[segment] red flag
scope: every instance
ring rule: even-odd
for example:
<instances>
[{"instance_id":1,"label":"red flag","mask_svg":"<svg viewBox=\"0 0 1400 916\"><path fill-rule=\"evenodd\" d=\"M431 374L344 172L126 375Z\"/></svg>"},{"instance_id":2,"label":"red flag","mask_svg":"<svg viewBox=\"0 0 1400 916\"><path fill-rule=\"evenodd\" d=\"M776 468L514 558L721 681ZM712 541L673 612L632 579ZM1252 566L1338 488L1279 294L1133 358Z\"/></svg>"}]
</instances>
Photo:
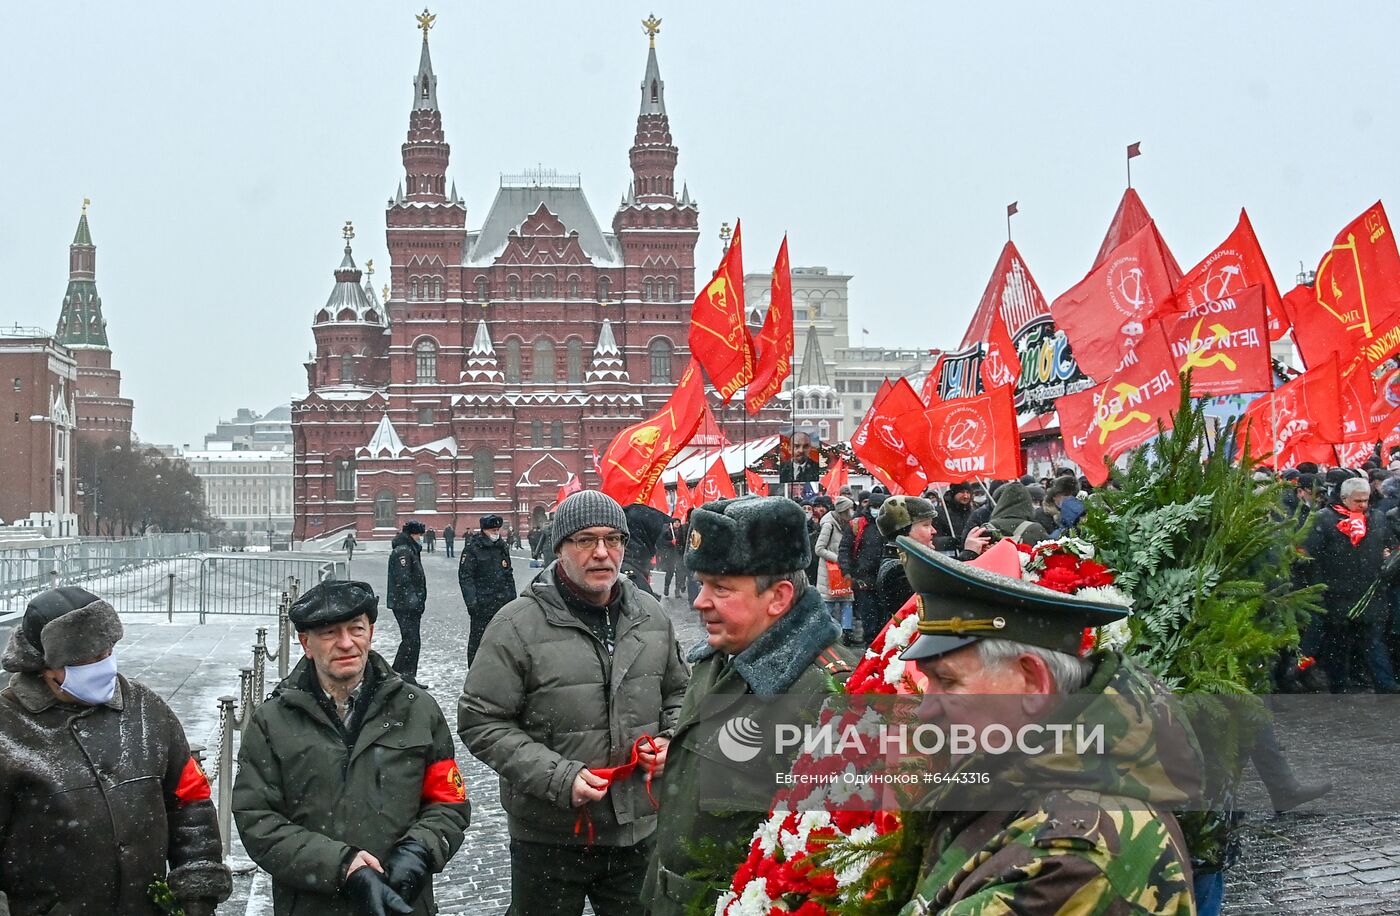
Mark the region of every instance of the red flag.
<instances>
[{"instance_id":1,"label":"red flag","mask_svg":"<svg viewBox=\"0 0 1400 916\"><path fill-rule=\"evenodd\" d=\"M1216 249L1188 272L1177 286L1175 308L1182 311L1190 310L1206 302L1224 300L1240 293L1250 286L1261 285L1268 317L1268 339L1273 342L1283 337L1289 327L1276 282L1262 251L1246 211L1242 209L1235 229Z\"/></svg>"},{"instance_id":2,"label":"red flag","mask_svg":"<svg viewBox=\"0 0 1400 916\"><path fill-rule=\"evenodd\" d=\"M1123 368L1098 387L1061 398L1057 402L1066 451L1096 486L1108 479L1108 461L1158 434L1158 421L1171 426L1171 413L1179 404L1179 382L1174 362L1159 323L1153 323L1134 351L1125 358Z\"/></svg>"},{"instance_id":3,"label":"red flag","mask_svg":"<svg viewBox=\"0 0 1400 916\"><path fill-rule=\"evenodd\" d=\"M769 496L769 487L766 481L755 471L751 469L745 469L745 480L749 493L758 496Z\"/></svg>"},{"instance_id":4,"label":"red flag","mask_svg":"<svg viewBox=\"0 0 1400 916\"><path fill-rule=\"evenodd\" d=\"M849 473L843 459L838 456L832 463L827 472L820 481L824 492L830 494L839 493L840 489L849 484Z\"/></svg>"},{"instance_id":5,"label":"red flag","mask_svg":"<svg viewBox=\"0 0 1400 916\"><path fill-rule=\"evenodd\" d=\"M1371 375L1375 396L1370 405L1369 416L1370 427L1382 436L1400 423L1400 368L1387 368L1377 377Z\"/></svg>"},{"instance_id":6,"label":"red flag","mask_svg":"<svg viewBox=\"0 0 1400 916\"><path fill-rule=\"evenodd\" d=\"M733 486L731 478L721 457L716 455L715 461L698 484L696 494L702 505L721 499L735 498L737 494Z\"/></svg>"},{"instance_id":7,"label":"red flag","mask_svg":"<svg viewBox=\"0 0 1400 916\"><path fill-rule=\"evenodd\" d=\"M761 330L754 343L756 349L754 377L748 386L746 394L746 409L750 415L756 414L768 401L782 389L783 382L791 375L795 344L790 267L786 235L781 245L773 271L771 281L770 305Z\"/></svg>"},{"instance_id":8,"label":"red flag","mask_svg":"<svg viewBox=\"0 0 1400 916\"><path fill-rule=\"evenodd\" d=\"M657 414L625 429L614 438L604 452L601 490L623 505L635 503L654 486L662 471L678 451L691 439L702 418L705 406L704 384L697 362L692 358L674 392Z\"/></svg>"},{"instance_id":9,"label":"red flag","mask_svg":"<svg viewBox=\"0 0 1400 916\"><path fill-rule=\"evenodd\" d=\"M1322 366L1333 354L1347 359L1360 348L1363 338L1359 332L1347 330L1335 317L1318 303L1312 287L1299 284L1283 298L1283 308L1293 329L1293 337L1306 367L1310 368Z\"/></svg>"},{"instance_id":10,"label":"red flag","mask_svg":"<svg viewBox=\"0 0 1400 916\"><path fill-rule=\"evenodd\" d=\"M1254 285L1220 300L1202 301L1187 311L1166 315L1162 323L1179 373L1191 372L1192 397L1210 397L1271 391L1273 380L1266 326L1265 291L1263 285Z\"/></svg>"},{"instance_id":11,"label":"red flag","mask_svg":"<svg viewBox=\"0 0 1400 916\"><path fill-rule=\"evenodd\" d=\"M1116 371L1126 355L1143 336L1149 319L1170 300L1174 284L1155 225L1150 222L1114 250L1078 284L1052 302L1051 310L1056 326L1065 332L1080 367L1095 379L1106 379Z\"/></svg>"},{"instance_id":12,"label":"red flag","mask_svg":"<svg viewBox=\"0 0 1400 916\"><path fill-rule=\"evenodd\" d=\"M1374 458L1376 442L1372 441L1336 445L1335 450L1338 466L1349 468L1360 468L1362 464Z\"/></svg>"},{"instance_id":13,"label":"red flag","mask_svg":"<svg viewBox=\"0 0 1400 916\"><path fill-rule=\"evenodd\" d=\"M563 485L558 488L556 495L555 508L561 503L571 494L582 490L583 486L581 480L576 476L571 473Z\"/></svg>"},{"instance_id":14,"label":"red flag","mask_svg":"<svg viewBox=\"0 0 1400 916\"><path fill-rule=\"evenodd\" d=\"M1336 321L1349 331L1359 331L1363 339L1371 338L1376 328L1388 324L1400 311L1400 253L1382 204L1378 201L1345 227L1337 236L1331 249L1319 263L1313 289L1317 303Z\"/></svg>"},{"instance_id":15,"label":"red flag","mask_svg":"<svg viewBox=\"0 0 1400 916\"><path fill-rule=\"evenodd\" d=\"M671 511L668 500L665 487L658 476L658 478L652 489L648 503L652 507L657 509L665 514L670 515Z\"/></svg>"},{"instance_id":16,"label":"red flag","mask_svg":"<svg viewBox=\"0 0 1400 916\"><path fill-rule=\"evenodd\" d=\"M1382 454L1383 458L1390 459L1396 449L1400 449L1400 425L1397 426L1387 433L1382 442Z\"/></svg>"},{"instance_id":17,"label":"red flag","mask_svg":"<svg viewBox=\"0 0 1400 916\"><path fill-rule=\"evenodd\" d=\"M908 492L922 493L929 482L920 467L922 462L913 452L908 428L913 427L914 441L922 448L927 441L927 430L919 428L926 425L922 415L925 406L906 379L901 379L886 390L884 385L852 440L852 449L866 467L889 482L897 484ZM904 417L918 416L901 424Z\"/></svg>"},{"instance_id":18,"label":"red flag","mask_svg":"<svg viewBox=\"0 0 1400 916\"><path fill-rule=\"evenodd\" d=\"M1015 479L1021 475L1021 455L1019 433L1011 386L1005 385L974 397L948 401L924 412L930 435L930 447L933 459L926 469L930 477L940 482L953 483L989 478Z\"/></svg>"},{"instance_id":19,"label":"red flag","mask_svg":"<svg viewBox=\"0 0 1400 916\"><path fill-rule=\"evenodd\" d=\"M1325 363L1302 374L1252 403L1246 412L1246 420L1240 428L1248 430L1250 441L1249 450L1256 456L1271 455L1275 467L1287 466L1301 460L1316 460L1300 454L1315 455L1318 450L1342 441L1342 420L1339 394L1341 387L1339 366L1335 353ZM1331 460L1323 456L1322 463Z\"/></svg>"},{"instance_id":20,"label":"red flag","mask_svg":"<svg viewBox=\"0 0 1400 916\"><path fill-rule=\"evenodd\" d=\"M924 380L919 395L922 402L927 406L933 406L941 401L939 386L943 369L944 355L940 353L935 363ZM885 385L889 384L887 379Z\"/></svg>"},{"instance_id":21,"label":"red flag","mask_svg":"<svg viewBox=\"0 0 1400 916\"><path fill-rule=\"evenodd\" d=\"M676 504L673 515L685 521L694 505L690 489L684 478L678 475L676 482Z\"/></svg>"},{"instance_id":22,"label":"red flag","mask_svg":"<svg viewBox=\"0 0 1400 916\"><path fill-rule=\"evenodd\" d=\"M1021 375L1021 363L1004 320L998 308L993 316L983 355L980 369L983 391L990 392L1005 386L1014 386Z\"/></svg>"},{"instance_id":23,"label":"red flag","mask_svg":"<svg viewBox=\"0 0 1400 916\"><path fill-rule=\"evenodd\" d=\"M745 311L740 226L737 221L732 240L721 261L717 272L696 297L692 310L689 344L693 356L705 370L724 403L754 378L753 344L747 326Z\"/></svg>"}]
</instances>

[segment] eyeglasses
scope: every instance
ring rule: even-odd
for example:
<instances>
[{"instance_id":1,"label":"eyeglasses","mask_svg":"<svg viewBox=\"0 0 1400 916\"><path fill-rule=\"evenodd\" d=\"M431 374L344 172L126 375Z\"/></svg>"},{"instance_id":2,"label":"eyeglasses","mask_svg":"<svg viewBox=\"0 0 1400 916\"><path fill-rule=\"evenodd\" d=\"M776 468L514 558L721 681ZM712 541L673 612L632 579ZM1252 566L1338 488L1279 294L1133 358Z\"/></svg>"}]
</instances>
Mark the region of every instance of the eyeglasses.
<instances>
[{"instance_id":1,"label":"eyeglasses","mask_svg":"<svg viewBox=\"0 0 1400 916\"><path fill-rule=\"evenodd\" d=\"M567 537L563 540L581 551L590 552L595 550L600 542L604 544L608 550L616 550L621 548L628 542L628 535L621 533L613 533L601 536L591 535Z\"/></svg>"}]
</instances>

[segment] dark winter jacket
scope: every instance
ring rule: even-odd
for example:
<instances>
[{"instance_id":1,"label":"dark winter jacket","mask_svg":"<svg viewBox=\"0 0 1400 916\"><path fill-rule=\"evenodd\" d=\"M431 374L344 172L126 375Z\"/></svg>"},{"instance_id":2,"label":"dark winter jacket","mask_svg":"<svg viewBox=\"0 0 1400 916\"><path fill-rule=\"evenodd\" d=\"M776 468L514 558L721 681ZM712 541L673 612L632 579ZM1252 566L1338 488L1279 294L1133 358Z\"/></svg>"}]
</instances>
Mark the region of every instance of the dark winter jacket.
<instances>
[{"instance_id":1,"label":"dark winter jacket","mask_svg":"<svg viewBox=\"0 0 1400 916\"><path fill-rule=\"evenodd\" d=\"M934 544L935 549L943 551L961 550L967 533L970 529L969 519L974 510L973 505L963 506L954 499L943 499L942 509L935 518L935 526L936 534Z\"/></svg>"},{"instance_id":2,"label":"dark winter jacket","mask_svg":"<svg viewBox=\"0 0 1400 916\"><path fill-rule=\"evenodd\" d=\"M183 728L166 703L146 686L119 676L117 693L107 704L91 706L60 703L37 673L16 673L0 696L0 891L7 895L11 916L38 916L51 913L150 916L157 913L146 892L153 881L164 878L191 913L207 914L230 894L231 881L224 865L215 812L202 773L196 776ZM202 909L192 903L197 897L207 901ZM17 628L12 635L10 652L15 651Z\"/></svg>"},{"instance_id":3,"label":"dark winter jacket","mask_svg":"<svg viewBox=\"0 0 1400 916\"><path fill-rule=\"evenodd\" d=\"M842 542L839 552L839 565L843 572L852 579L854 590L873 591L884 551L885 541L873 517L868 513L854 519L849 535Z\"/></svg>"},{"instance_id":4,"label":"dark winter jacket","mask_svg":"<svg viewBox=\"0 0 1400 916\"><path fill-rule=\"evenodd\" d=\"M876 586L876 596L880 613L886 619L898 612L913 595L913 589L909 582L898 550L891 544L888 548L877 577Z\"/></svg>"},{"instance_id":5,"label":"dark winter jacket","mask_svg":"<svg viewBox=\"0 0 1400 916\"><path fill-rule=\"evenodd\" d=\"M400 533L393 540L388 566L388 578L385 604L389 609L421 613L425 610L427 594L426 579L421 560L421 545L408 534Z\"/></svg>"},{"instance_id":6,"label":"dark winter jacket","mask_svg":"<svg viewBox=\"0 0 1400 916\"><path fill-rule=\"evenodd\" d=\"M509 549L504 537L492 541L479 531L464 543L460 552L458 579L464 603L470 614L490 617L517 595Z\"/></svg>"},{"instance_id":7,"label":"dark winter jacket","mask_svg":"<svg viewBox=\"0 0 1400 916\"><path fill-rule=\"evenodd\" d=\"M806 529L812 560L806 571L808 583L816 587L819 567L825 562L816 554L816 544L821 530L819 520L809 518L806 523Z\"/></svg>"},{"instance_id":8,"label":"dark winter jacket","mask_svg":"<svg viewBox=\"0 0 1400 916\"><path fill-rule=\"evenodd\" d=\"M1035 507L1025 486L1016 480L1006 484L999 490L989 522L990 526L1006 538L1013 538L1019 543L1033 545L1048 539L1049 535L1043 526L1035 520Z\"/></svg>"},{"instance_id":9,"label":"dark winter jacket","mask_svg":"<svg viewBox=\"0 0 1400 916\"><path fill-rule=\"evenodd\" d=\"M581 815L588 820L595 845L632 846L655 831L656 817L641 772L613 784L604 799L587 805L583 816L572 805L572 786L581 769L618 766L629 761L635 741L642 736L669 737L675 726L689 677L671 623L657 601L624 577L619 580L619 609L612 653L585 621L569 607L561 593L554 563L540 572L519 597L502 608L487 627L474 664L469 669L458 705L458 732L466 749L500 775L500 797L512 839L557 844L587 844L590 832L576 829Z\"/></svg>"},{"instance_id":10,"label":"dark winter jacket","mask_svg":"<svg viewBox=\"0 0 1400 916\"><path fill-rule=\"evenodd\" d=\"M347 737L320 691L311 659L305 658L254 713L242 740L233 803L239 834L250 858L272 876L275 916L351 916L355 911L341 890L344 873L356 850L365 850L383 862L400 840L415 839L429 852L431 872L440 872L461 845L471 809L455 767L452 734L438 705L427 692L402 680L377 653L370 652L365 681L372 689L363 715L356 717L355 731ZM414 911L419 916L436 912L430 885L417 900Z\"/></svg>"},{"instance_id":11,"label":"dark winter jacket","mask_svg":"<svg viewBox=\"0 0 1400 916\"><path fill-rule=\"evenodd\" d=\"M762 785L755 773L787 772L798 748L780 757L772 755L739 764L721 750L719 735L732 715L775 717L759 724L761 734L771 734L776 722L796 722L819 711L832 677L844 682L854 661L846 650L834 644L841 632L825 610L818 592L809 589L784 616L745 650L729 659L703 642L690 651L687 658L695 666L668 755L660 796L660 824L642 898L651 905L650 916L681 916L706 886L685 876L703 866L695 857L700 844L713 844L709 865L724 864L730 874L743 860L754 831L763 820L773 785ZM733 709L747 694L769 698L761 704L745 704ZM764 797L738 800L744 790ZM712 912L713 898L701 909Z\"/></svg>"},{"instance_id":12,"label":"dark winter jacket","mask_svg":"<svg viewBox=\"0 0 1400 916\"><path fill-rule=\"evenodd\" d=\"M623 570L635 584L649 594L654 594L650 581L652 562L663 544L670 525L670 517L652 506L643 504L632 504L623 508L628 523L629 535L623 558Z\"/></svg>"},{"instance_id":13,"label":"dark winter jacket","mask_svg":"<svg viewBox=\"0 0 1400 916\"><path fill-rule=\"evenodd\" d=\"M445 542L449 547L453 545L456 538L456 529L451 525L444 527L443 536Z\"/></svg>"},{"instance_id":14,"label":"dark winter jacket","mask_svg":"<svg viewBox=\"0 0 1400 916\"><path fill-rule=\"evenodd\" d=\"M1360 601L1377 577L1387 548L1395 549L1400 543L1385 516L1374 510L1366 512L1367 534L1356 546L1337 527L1344 517L1337 507L1330 506L1312 514L1312 526L1303 546L1305 551L1314 561L1307 566L1311 583L1327 586L1322 601L1329 612L1346 613ZM1385 592L1380 588L1364 612L1368 615L1385 613Z\"/></svg>"}]
</instances>

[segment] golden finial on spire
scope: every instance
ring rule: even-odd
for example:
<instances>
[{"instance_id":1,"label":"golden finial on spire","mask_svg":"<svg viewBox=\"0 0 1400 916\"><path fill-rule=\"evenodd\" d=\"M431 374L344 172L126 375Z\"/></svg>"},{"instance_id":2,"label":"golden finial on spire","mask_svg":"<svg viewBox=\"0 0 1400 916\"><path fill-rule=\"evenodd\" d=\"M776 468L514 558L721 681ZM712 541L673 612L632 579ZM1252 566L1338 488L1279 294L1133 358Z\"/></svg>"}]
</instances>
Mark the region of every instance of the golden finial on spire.
<instances>
[{"instance_id":1,"label":"golden finial on spire","mask_svg":"<svg viewBox=\"0 0 1400 916\"><path fill-rule=\"evenodd\" d=\"M383 300L387 303L390 299L390 287L387 283L382 286L382 294Z\"/></svg>"},{"instance_id":2,"label":"golden finial on spire","mask_svg":"<svg viewBox=\"0 0 1400 916\"><path fill-rule=\"evenodd\" d=\"M366 273L368 277L372 278L374 271L374 263L372 258L367 260L366 265Z\"/></svg>"},{"instance_id":3,"label":"golden finial on spire","mask_svg":"<svg viewBox=\"0 0 1400 916\"><path fill-rule=\"evenodd\" d=\"M646 20L643 20L642 25L648 35L651 48L655 48L655 36L660 30L662 20L658 18L652 12Z\"/></svg>"},{"instance_id":4,"label":"golden finial on spire","mask_svg":"<svg viewBox=\"0 0 1400 916\"><path fill-rule=\"evenodd\" d=\"M423 31L423 38L426 43L429 30L433 27L436 17L436 15L430 13L426 6L423 13L416 16L418 27Z\"/></svg>"},{"instance_id":5,"label":"golden finial on spire","mask_svg":"<svg viewBox=\"0 0 1400 916\"><path fill-rule=\"evenodd\" d=\"M355 235L352 221L346 220L342 232L342 234L348 245Z\"/></svg>"},{"instance_id":6,"label":"golden finial on spire","mask_svg":"<svg viewBox=\"0 0 1400 916\"><path fill-rule=\"evenodd\" d=\"M90 206L91 202L90 198L84 197L81 210L81 215L85 216L87 212L88 207Z\"/></svg>"}]
</instances>

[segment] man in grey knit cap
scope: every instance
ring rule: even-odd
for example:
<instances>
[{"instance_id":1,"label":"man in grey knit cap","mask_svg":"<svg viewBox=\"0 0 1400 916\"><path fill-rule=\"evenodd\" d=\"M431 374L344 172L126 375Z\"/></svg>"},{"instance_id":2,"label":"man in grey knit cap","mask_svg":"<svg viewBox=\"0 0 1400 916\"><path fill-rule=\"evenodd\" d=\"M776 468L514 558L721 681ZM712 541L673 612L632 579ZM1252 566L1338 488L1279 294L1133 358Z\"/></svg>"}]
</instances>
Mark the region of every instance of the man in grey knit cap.
<instances>
[{"instance_id":1,"label":"man in grey knit cap","mask_svg":"<svg viewBox=\"0 0 1400 916\"><path fill-rule=\"evenodd\" d=\"M667 746L690 678L672 626L657 601L620 573L629 527L620 504L601 492L584 490L571 495L558 506L550 537L555 560L538 574L519 598L505 605L488 624L459 701L459 735L468 750L498 773L511 841L511 914L578 916L588 900L597 916L642 913L641 891L656 826L653 780L663 775Z\"/></svg>"}]
</instances>

